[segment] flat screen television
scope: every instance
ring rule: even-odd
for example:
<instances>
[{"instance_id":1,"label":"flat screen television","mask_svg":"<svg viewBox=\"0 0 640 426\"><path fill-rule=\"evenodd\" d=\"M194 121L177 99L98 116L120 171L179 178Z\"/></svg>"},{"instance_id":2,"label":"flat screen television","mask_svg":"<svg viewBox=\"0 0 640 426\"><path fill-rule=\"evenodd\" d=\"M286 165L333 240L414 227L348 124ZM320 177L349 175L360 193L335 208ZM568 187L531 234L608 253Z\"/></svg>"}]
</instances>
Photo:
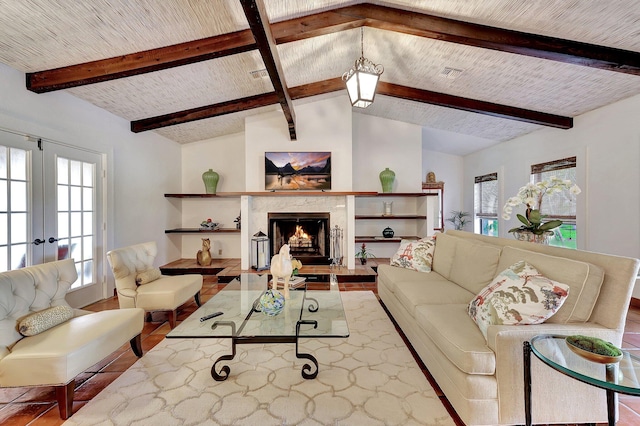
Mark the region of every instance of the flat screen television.
<instances>
[{"instance_id":1,"label":"flat screen television","mask_svg":"<svg viewBox=\"0 0 640 426\"><path fill-rule=\"evenodd\" d=\"M331 190L331 152L265 152L265 190L271 191L280 190Z\"/></svg>"}]
</instances>

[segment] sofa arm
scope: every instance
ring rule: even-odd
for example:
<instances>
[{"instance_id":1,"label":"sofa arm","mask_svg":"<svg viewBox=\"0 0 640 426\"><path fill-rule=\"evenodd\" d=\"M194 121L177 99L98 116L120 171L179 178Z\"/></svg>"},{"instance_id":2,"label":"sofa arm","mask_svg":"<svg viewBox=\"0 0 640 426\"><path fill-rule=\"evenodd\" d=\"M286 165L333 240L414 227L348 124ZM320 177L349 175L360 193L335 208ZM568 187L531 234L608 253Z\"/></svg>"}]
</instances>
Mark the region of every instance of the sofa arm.
<instances>
[{"instance_id":1,"label":"sofa arm","mask_svg":"<svg viewBox=\"0 0 640 426\"><path fill-rule=\"evenodd\" d=\"M602 338L619 346L623 335L616 330L609 329L595 323L549 324L518 326L490 326L488 330L488 346L494 351L496 359L496 375L498 386L499 414L501 423L524 423L524 413L523 342L528 341L537 335L544 334L572 335L581 334ZM533 403L535 422L553 423L555 409L559 415L565 414L576 419L587 417L592 422L594 414L600 407L594 407L592 401L602 399L598 397L600 390L580 383L557 372L540 362L532 361ZM553 408L554 401L562 403L563 409ZM580 392L569 391L576 387L580 387ZM587 392L590 396L586 398L583 392ZM534 390L538 386L545 390ZM572 395L579 395L575 399ZM562 417L556 417L559 421Z\"/></svg>"}]
</instances>

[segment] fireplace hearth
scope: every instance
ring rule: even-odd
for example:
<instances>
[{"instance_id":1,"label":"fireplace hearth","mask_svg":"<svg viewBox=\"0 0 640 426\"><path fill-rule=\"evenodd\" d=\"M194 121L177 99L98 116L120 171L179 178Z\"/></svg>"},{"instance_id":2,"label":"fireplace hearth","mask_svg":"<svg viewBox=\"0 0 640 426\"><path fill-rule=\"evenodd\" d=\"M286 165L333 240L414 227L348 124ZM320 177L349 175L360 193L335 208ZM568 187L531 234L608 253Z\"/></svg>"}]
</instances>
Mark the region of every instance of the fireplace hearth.
<instances>
[{"instance_id":1,"label":"fireplace hearth","mask_svg":"<svg viewBox=\"0 0 640 426\"><path fill-rule=\"evenodd\" d=\"M329 244L330 213L268 213L269 229L268 235L270 242L272 254L276 254L284 244L289 244L291 256L306 264L329 264L330 242Z\"/></svg>"}]
</instances>

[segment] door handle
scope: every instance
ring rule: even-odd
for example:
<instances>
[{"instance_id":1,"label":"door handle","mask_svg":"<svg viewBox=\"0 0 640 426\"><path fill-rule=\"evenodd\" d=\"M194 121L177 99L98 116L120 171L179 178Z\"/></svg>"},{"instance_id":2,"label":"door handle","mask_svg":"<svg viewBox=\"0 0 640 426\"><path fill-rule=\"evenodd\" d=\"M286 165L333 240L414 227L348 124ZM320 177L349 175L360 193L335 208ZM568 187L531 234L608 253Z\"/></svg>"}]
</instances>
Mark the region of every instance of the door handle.
<instances>
[{"instance_id":1,"label":"door handle","mask_svg":"<svg viewBox=\"0 0 640 426\"><path fill-rule=\"evenodd\" d=\"M36 238L32 243L32 244L37 245L45 243L46 241L42 239Z\"/></svg>"},{"instance_id":2,"label":"door handle","mask_svg":"<svg viewBox=\"0 0 640 426\"><path fill-rule=\"evenodd\" d=\"M52 237L51 236L48 240L49 243L53 243L59 241L59 239ZM43 240L42 242L44 242Z\"/></svg>"}]
</instances>

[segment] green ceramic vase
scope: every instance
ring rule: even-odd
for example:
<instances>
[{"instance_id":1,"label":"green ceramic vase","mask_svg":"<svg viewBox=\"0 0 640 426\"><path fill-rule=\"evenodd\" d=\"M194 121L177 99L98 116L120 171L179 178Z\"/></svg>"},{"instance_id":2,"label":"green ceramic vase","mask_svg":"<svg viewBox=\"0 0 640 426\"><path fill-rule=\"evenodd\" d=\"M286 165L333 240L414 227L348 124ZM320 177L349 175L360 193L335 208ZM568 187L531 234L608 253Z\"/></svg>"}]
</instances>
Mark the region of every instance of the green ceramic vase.
<instances>
[{"instance_id":1,"label":"green ceramic vase","mask_svg":"<svg viewBox=\"0 0 640 426\"><path fill-rule=\"evenodd\" d=\"M216 194L217 186L219 179L219 174L211 169L203 173L202 177L205 187L205 192L208 194Z\"/></svg>"},{"instance_id":2,"label":"green ceramic vase","mask_svg":"<svg viewBox=\"0 0 640 426\"><path fill-rule=\"evenodd\" d=\"M393 185L395 178L395 172L389 169L390 168L385 168L379 175L380 180L382 187L382 193L391 193Z\"/></svg>"}]
</instances>

